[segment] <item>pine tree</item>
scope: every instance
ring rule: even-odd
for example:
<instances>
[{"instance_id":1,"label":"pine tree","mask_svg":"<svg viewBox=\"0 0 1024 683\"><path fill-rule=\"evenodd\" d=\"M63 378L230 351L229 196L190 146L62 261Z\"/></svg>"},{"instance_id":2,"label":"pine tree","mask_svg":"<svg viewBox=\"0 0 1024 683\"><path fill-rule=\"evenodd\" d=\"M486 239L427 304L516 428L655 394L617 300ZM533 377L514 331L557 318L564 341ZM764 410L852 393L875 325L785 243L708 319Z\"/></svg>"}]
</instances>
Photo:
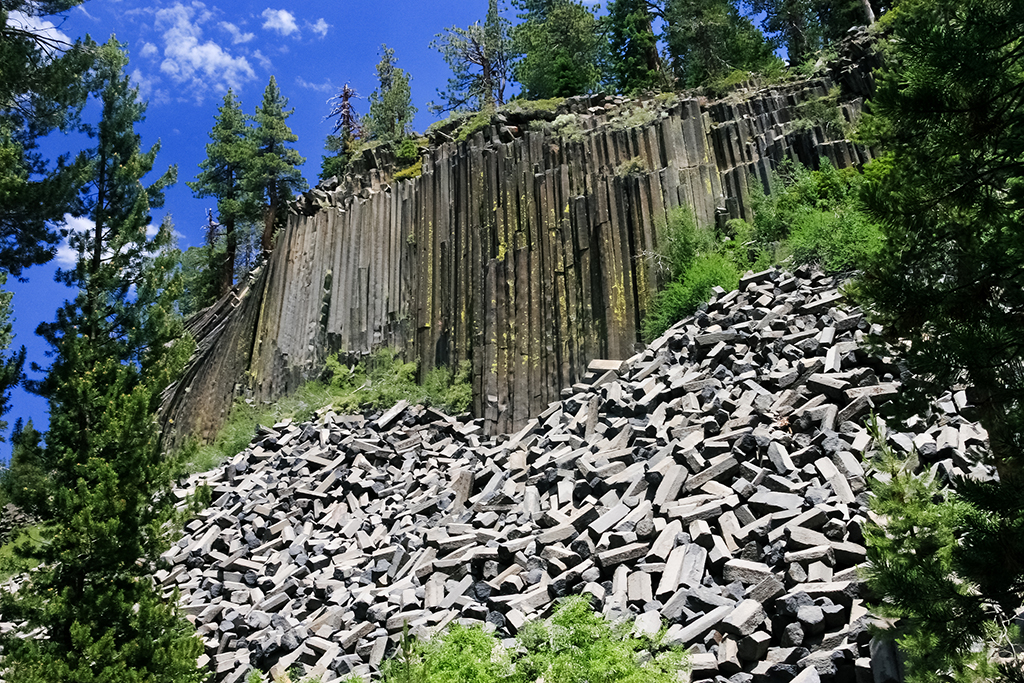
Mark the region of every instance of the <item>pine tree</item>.
<instances>
[{"instance_id":1,"label":"pine tree","mask_svg":"<svg viewBox=\"0 0 1024 683\"><path fill-rule=\"evenodd\" d=\"M529 99L545 99L555 97L568 97L591 92L597 87L601 74L599 63L601 45L598 21L587 7L573 0L548 0L544 2L531 1L518 3L523 12L519 16L523 21L511 30L511 39L517 59L513 66L513 73Z\"/></svg>"},{"instance_id":2,"label":"pine tree","mask_svg":"<svg viewBox=\"0 0 1024 683\"><path fill-rule=\"evenodd\" d=\"M379 86L369 97L369 111L364 120L364 130L370 138L388 142L398 142L408 134L413 117L417 110L412 104L411 97L410 78L404 70L398 67L394 51L382 43L381 48L381 59L376 68Z\"/></svg>"},{"instance_id":3,"label":"pine tree","mask_svg":"<svg viewBox=\"0 0 1024 683\"><path fill-rule=\"evenodd\" d=\"M246 188L261 202L264 222L261 245L264 251L272 250L275 231L280 228L284 218L284 205L296 191L306 189L306 183L298 167L305 163L305 158L287 144L296 142L298 138L287 125L286 120L294 111L286 109L288 101L279 90L275 79L272 75L264 93L262 104L258 106L253 117L255 127L250 131L251 147L253 154L246 178Z\"/></svg>"},{"instance_id":4,"label":"pine tree","mask_svg":"<svg viewBox=\"0 0 1024 683\"><path fill-rule=\"evenodd\" d=\"M482 26L479 21L466 28L452 26L436 35L430 46L441 53L452 72L445 90L437 90L441 102L428 105L433 113L460 111L492 111L505 102L505 90L510 79L512 52L508 21L499 15L497 0L490 0L488 13Z\"/></svg>"},{"instance_id":5,"label":"pine tree","mask_svg":"<svg viewBox=\"0 0 1024 683\"><path fill-rule=\"evenodd\" d=\"M612 0L608 6L608 14L603 18L609 43L610 58L607 77L619 92L628 93L663 87L666 83L657 47L657 38L653 30L654 15L647 0Z\"/></svg>"},{"instance_id":6,"label":"pine tree","mask_svg":"<svg viewBox=\"0 0 1024 683\"><path fill-rule=\"evenodd\" d=\"M207 253L215 259L208 265L216 274L217 285L213 294L215 299L228 293L234 284L239 232L242 223L255 221L259 215L259 208L250 192L245 189L244 180L254 156L253 144L246 124L247 120L233 91L229 89L217 114L214 125L210 132L211 142L206 145L207 158L200 163L201 171L194 181L186 183L197 197L213 197L217 199L218 224L222 230L224 250L216 249L212 240Z\"/></svg>"},{"instance_id":7,"label":"pine tree","mask_svg":"<svg viewBox=\"0 0 1024 683\"><path fill-rule=\"evenodd\" d=\"M359 97L357 92L346 83L336 96L328 100L331 110L327 118L335 119L331 133L326 137L325 150L331 154L322 156L320 179L324 180L333 176L342 177L357 139L363 135L358 115L355 111L353 100Z\"/></svg>"},{"instance_id":8,"label":"pine tree","mask_svg":"<svg viewBox=\"0 0 1024 683\"><path fill-rule=\"evenodd\" d=\"M11 436L12 451L11 458L2 480L2 489L7 500L29 513L38 517L48 517L48 494L50 489L49 474L52 468L42 444L42 434L35 429L32 420L22 424L20 417L15 423Z\"/></svg>"},{"instance_id":9,"label":"pine tree","mask_svg":"<svg viewBox=\"0 0 1024 683\"><path fill-rule=\"evenodd\" d=\"M50 428L46 438L46 456L52 464L52 526L46 527L47 542L31 554L43 563L15 594L0 595L0 607L7 618L24 622L24 631L41 628L46 638L4 637L3 678L21 683L52 683L67 681L183 682L203 680L195 662L203 646L173 603L162 599L149 575L166 544L162 527L170 512L168 464L159 452L154 416L161 391L181 368L191 349L182 339L181 321L172 313L178 289L168 221L149 237L150 208L161 205L164 188L175 180L173 167L146 188L140 180L152 170L158 145L144 153L134 125L143 119L145 105L122 71L128 60L115 39L100 47L89 86L98 96L102 119L90 132L97 142L90 155L88 194L83 198L95 227L70 239L79 256L75 268L59 272L59 279L78 290L75 298L58 310L56 322L41 325L39 330L53 348L55 360L38 388L50 404Z\"/></svg>"},{"instance_id":10,"label":"pine tree","mask_svg":"<svg viewBox=\"0 0 1024 683\"><path fill-rule=\"evenodd\" d=\"M69 44L9 18L15 12L34 18L62 12L82 2L74 0L51 0L43 2L8 0L0 4L0 269L19 277L25 267L51 260L60 236L53 226L65 213L77 213L76 194L81 184L83 159L72 160L65 154L52 165L40 154L38 141L53 131L68 132L74 130L87 96L84 76L92 64L95 46L88 38Z\"/></svg>"},{"instance_id":11,"label":"pine tree","mask_svg":"<svg viewBox=\"0 0 1024 683\"><path fill-rule=\"evenodd\" d=\"M4 416L10 409L9 401L11 390L21 382L24 376L23 369L26 353L25 346L8 355L5 351L11 346L14 336L12 332L11 307L12 293L0 289L0 417ZM6 283L7 274L0 270L0 288ZM0 420L0 432L6 430L8 423L4 420ZM0 443L4 441L3 433L0 433Z\"/></svg>"},{"instance_id":12,"label":"pine tree","mask_svg":"<svg viewBox=\"0 0 1024 683\"><path fill-rule=\"evenodd\" d=\"M941 504L925 493L916 507L902 503L910 496L897 489L890 519L872 541L873 585L883 598L881 608L902 619L895 630L908 655L908 668L915 681L948 680L947 670L968 677L973 649L993 629L1003 629L1019 608L1024 585L1024 456L1024 337L1020 334L1024 311L1024 20L1023 0L970 0L954 4L940 0L904 0L883 16L885 67L879 75L870 113L861 124L862 140L886 152L867 168L862 199L883 230L886 244L865 268L854 292L890 342L899 351L907 370L902 395L911 410L950 387L962 385L990 439L985 459L996 467L1000 481L984 486L961 480ZM887 544L894 521L905 536L936 538L936 557ZM903 488L912 492L922 484L912 480Z\"/></svg>"},{"instance_id":13,"label":"pine tree","mask_svg":"<svg viewBox=\"0 0 1024 683\"><path fill-rule=\"evenodd\" d=\"M746 71L763 71L776 61L770 44L748 18L741 15L732 0L667 0L665 11L665 36L675 76L683 86L692 88L704 85L735 70Z\"/></svg>"}]
</instances>

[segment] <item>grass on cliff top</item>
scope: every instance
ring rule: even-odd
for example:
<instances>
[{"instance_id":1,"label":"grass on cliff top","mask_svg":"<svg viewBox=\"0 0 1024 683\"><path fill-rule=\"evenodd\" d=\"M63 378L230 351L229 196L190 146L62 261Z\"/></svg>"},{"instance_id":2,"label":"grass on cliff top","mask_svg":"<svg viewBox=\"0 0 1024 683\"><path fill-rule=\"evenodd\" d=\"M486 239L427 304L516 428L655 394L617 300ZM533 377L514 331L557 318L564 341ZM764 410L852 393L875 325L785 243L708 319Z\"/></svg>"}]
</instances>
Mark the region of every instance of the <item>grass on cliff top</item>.
<instances>
[{"instance_id":1,"label":"grass on cliff top","mask_svg":"<svg viewBox=\"0 0 1024 683\"><path fill-rule=\"evenodd\" d=\"M222 429L210 444L193 448L186 456L186 470L190 472L205 472L245 449L254 436L258 425L271 425L286 419L307 421L317 409L328 407L339 413L385 410L404 399L410 403L434 406L453 414L464 413L472 401L471 366L465 361L453 372L444 367L435 368L426 374L422 385L416 383L417 362L404 363L394 350L381 349L354 366L346 366L336 355L329 358L321 379L304 384L295 392L272 403L260 405L249 399L237 399Z\"/></svg>"}]
</instances>

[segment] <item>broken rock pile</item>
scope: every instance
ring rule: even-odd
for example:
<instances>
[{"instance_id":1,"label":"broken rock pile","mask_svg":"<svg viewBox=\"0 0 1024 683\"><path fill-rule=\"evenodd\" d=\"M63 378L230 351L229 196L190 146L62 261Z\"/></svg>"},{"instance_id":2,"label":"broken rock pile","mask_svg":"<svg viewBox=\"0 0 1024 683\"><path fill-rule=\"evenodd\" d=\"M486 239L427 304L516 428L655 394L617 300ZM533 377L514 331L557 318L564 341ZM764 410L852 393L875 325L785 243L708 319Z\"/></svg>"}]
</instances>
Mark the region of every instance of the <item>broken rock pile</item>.
<instances>
[{"instance_id":1,"label":"broken rock pile","mask_svg":"<svg viewBox=\"0 0 1024 683\"><path fill-rule=\"evenodd\" d=\"M312 422L262 428L249 447L214 472L192 476L177 493L181 497L205 481L213 490L213 504L186 526L186 534L164 557L168 565L156 577L169 594L179 589L184 611L199 629L218 681L240 682L250 668L283 671L297 665L326 682L355 673L367 676L394 650L406 623L413 632L432 633L455 621L486 624L510 636L527 621L547 614L558 597L584 592L609 619L633 619L635 631L653 633L667 623L667 640L690 648L694 679L726 678L733 683L888 681L899 677L892 647L871 639L857 567L866 557L862 531L867 515L867 458L873 446L863 419L899 391L896 368L862 349L867 325L859 311L847 308L833 278L803 270L794 275L775 270L746 276L735 292L718 291L706 309L681 322L629 361L593 361L587 377L518 433L485 440L479 421L457 420L428 408L400 404L382 414L348 417L321 410ZM897 449L916 450L943 474L993 475L966 457L967 449L985 444L963 392L950 393L907 434L890 430L887 438Z\"/></svg>"}]
</instances>

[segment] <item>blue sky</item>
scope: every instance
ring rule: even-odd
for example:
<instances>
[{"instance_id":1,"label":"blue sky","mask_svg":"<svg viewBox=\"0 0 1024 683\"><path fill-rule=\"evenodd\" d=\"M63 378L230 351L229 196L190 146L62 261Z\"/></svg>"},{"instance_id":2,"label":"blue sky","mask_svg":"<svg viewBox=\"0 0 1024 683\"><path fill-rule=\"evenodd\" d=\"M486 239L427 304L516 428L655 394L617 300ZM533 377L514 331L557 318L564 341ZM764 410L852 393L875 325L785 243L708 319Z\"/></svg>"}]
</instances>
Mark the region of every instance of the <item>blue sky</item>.
<instances>
[{"instance_id":1,"label":"blue sky","mask_svg":"<svg viewBox=\"0 0 1024 683\"><path fill-rule=\"evenodd\" d=\"M184 182L195 177L218 105L229 86L234 89L247 113L253 113L272 74L295 111L288 122L299 138L295 146L307 160L303 170L308 182L317 180L324 139L330 130L328 99L348 81L361 95L356 110L366 113L368 96L377 86L375 71L382 42L395 50L399 65L411 74L412 100L419 110L413 126L422 131L435 119L426 106L449 77L447 65L429 45L435 34L451 25L466 26L485 17L487 0L430 1L396 0L290 3L231 1L191 1L89 0L62 16L48 18L50 29L72 39L88 34L99 43L113 35L126 46L131 61L127 69L149 103L146 120L136 127L145 148L160 141L155 173L177 164L179 182L167 192L165 208L153 212L154 225L170 213L182 248L200 244L207 209L215 207L211 199L196 199ZM14 292L15 344L28 347L29 361L47 366L46 345L33 333L40 322L52 320L56 309L73 292L52 280L56 267L72 257L65 248L54 262L27 270L25 283L8 282L8 288ZM39 429L47 424L45 401L17 389L7 421L31 418ZM62 136L48 140L45 149L53 153L78 150L84 142ZM0 458L7 459L9 443L0 445Z\"/></svg>"}]
</instances>

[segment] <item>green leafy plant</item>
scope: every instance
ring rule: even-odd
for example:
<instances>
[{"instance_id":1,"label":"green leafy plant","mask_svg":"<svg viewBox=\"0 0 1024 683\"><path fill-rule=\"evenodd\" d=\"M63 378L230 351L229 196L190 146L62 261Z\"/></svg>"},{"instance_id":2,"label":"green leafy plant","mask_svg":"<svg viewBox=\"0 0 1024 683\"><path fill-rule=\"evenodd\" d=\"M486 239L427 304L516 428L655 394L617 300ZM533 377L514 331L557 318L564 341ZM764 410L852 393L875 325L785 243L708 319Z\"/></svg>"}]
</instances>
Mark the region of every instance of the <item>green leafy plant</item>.
<instances>
[{"instance_id":1,"label":"green leafy plant","mask_svg":"<svg viewBox=\"0 0 1024 683\"><path fill-rule=\"evenodd\" d=\"M584 132L580 125L579 119L575 114L568 113L557 116L550 125L550 129L554 134L559 136L572 142L579 142L583 140Z\"/></svg>"},{"instance_id":2,"label":"green leafy plant","mask_svg":"<svg viewBox=\"0 0 1024 683\"><path fill-rule=\"evenodd\" d=\"M798 117L794 121L794 129L799 130L807 130L819 126L830 134L848 137L852 136L852 129L844 117L838 103L840 92L839 86L835 85L829 90L828 94L811 99L798 107Z\"/></svg>"},{"instance_id":3,"label":"green leafy plant","mask_svg":"<svg viewBox=\"0 0 1024 683\"><path fill-rule=\"evenodd\" d=\"M406 626L396 656L382 664L382 683L533 683L540 680L550 683L675 683L686 666L685 654L680 648L666 645L661 634L656 638L632 636L629 624L614 625L594 612L586 596L572 596L561 601L550 618L526 624L517 636L514 648L507 648L491 633L478 626L468 627L456 623L445 631L423 641L411 637Z\"/></svg>"},{"instance_id":4,"label":"green leafy plant","mask_svg":"<svg viewBox=\"0 0 1024 683\"><path fill-rule=\"evenodd\" d=\"M455 414L465 412L472 403L471 364L465 360L456 368L437 367L426 374L422 385L416 383L417 362L404 362L392 349L382 349L353 365L346 365L336 354L327 359L321 380L302 384L293 394L261 406L251 399L236 399L225 423L212 443L200 447L186 446L183 455L186 472L204 472L245 449L260 424L271 425L286 419L305 421L318 409L331 406L335 411L352 413L364 410L377 410L389 408L401 400L438 407Z\"/></svg>"},{"instance_id":5,"label":"green leafy plant","mask_svg":"<svg viewBox=\"0 0 1024 683\"><path fill-rule=\"evenodd\" d=\"M621 163L616 170L616 175L622 178L646 174L649 170L646 160L641 156L635 156Z\"/></svg>"},{"instance_id":6,"label":"green leafy plant","mask_svg":"<svg viewBox=\"0 0 1024 683\"><path fill-rule=\"evenodd\" d=\"M1011 620L1018 607L1022 580L1017 567L1024 552L1024 493L1019 488L961 478L944 487L932 471L922 470L916 452L901 458L888 444L880 423L873 415L869 427L878 452L874 462L879 474L871 481L873 520L864 528L869 562L862 571L876 599L873 610L892 620L882 634L896 640L906 660L908 680L918 683L937 683L951 680L962 681L1019 680L1020 633ZM1002 667L994 657L1003 654Z\"/></svg>"},{"instance_id":7,"label":"green leafy plant","mask_svg":"<svg viewBox=\"0 0 1024 683\"><path fill-rule=\"evenodd\" d=\"M714 252L698 255L681 279L672 281L662 290L656 296L642 323L642 337L649 340L657 337L679 320L695 312L710 296L713 287L719 286L727 290L735 289L739 281L740 274L733 261L721 253Z\"/></svg>"},{"instance_id":8,"label":"green leafy plant","mask_svg":"<svg viewBox=\"0 0 1024 683\"><path fill-rule=\"evenodd\" d=\"M749 184L754 214L752 240L755 251L766 252L773 263L784 263L787 259L794 265L816 263L830 273L856 269L882 248L882 236L879 225L868 217L860 202L859 193L862 177L855 169L836 169L828 159L822 158L817 172L787 161L771 177L772 194L765 194L759 182L753 179Z\"/></svg>"},{"instance_id":9,"label":"green leafy plant","mask_svg":"<svg viewBox=\"0 0 1024 683\"><path fill-rule=\"evenodd\" d=\"M658 638L633 637L628 623L614 625L593 610L586 596L572 596L560 602L551 618L526 624L517 637L518 644L525 652L516 663L515 682L526 683L542 679L550 683L674 683L687 662L681 649L664 645Z\"/></svg>"}]
</instances>

